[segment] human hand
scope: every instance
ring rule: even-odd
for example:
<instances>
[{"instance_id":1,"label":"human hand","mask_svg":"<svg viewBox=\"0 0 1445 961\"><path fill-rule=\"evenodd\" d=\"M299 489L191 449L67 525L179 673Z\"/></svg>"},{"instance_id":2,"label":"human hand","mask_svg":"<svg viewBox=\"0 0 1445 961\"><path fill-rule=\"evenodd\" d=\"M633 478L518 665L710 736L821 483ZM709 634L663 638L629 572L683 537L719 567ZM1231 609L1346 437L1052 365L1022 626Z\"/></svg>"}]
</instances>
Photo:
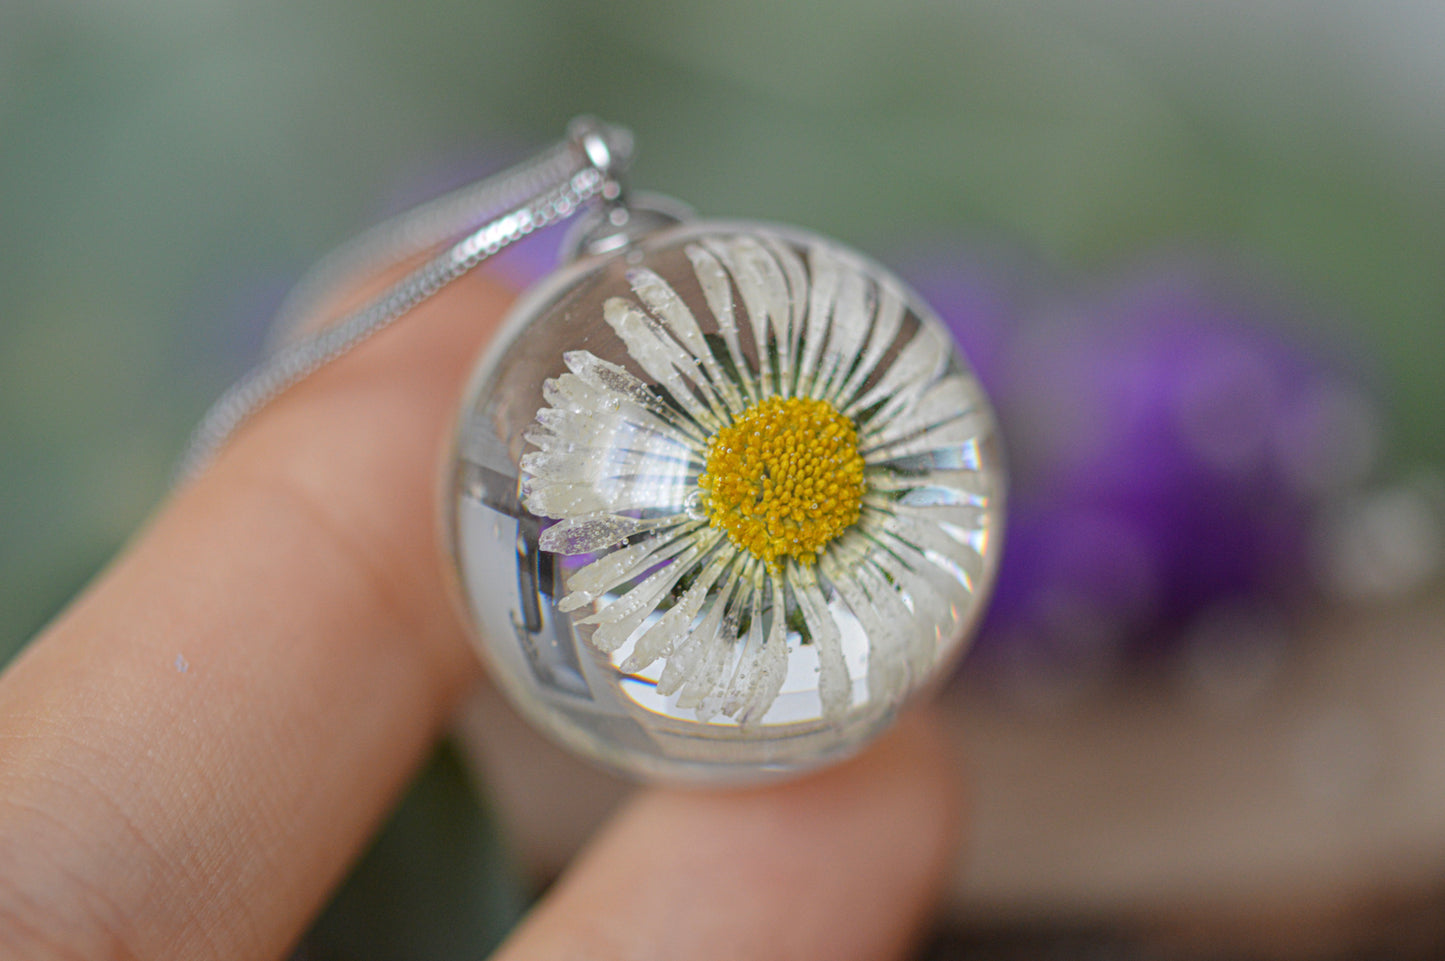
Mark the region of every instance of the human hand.
<instances>
[{"instance_id":1,"label":"human hand","mask_svg":"<svg viewBox=\"0 0 1445 961\"><path fill-rule=\"evenodd\" d=\"M279 958L296 942L480 674L447 593L438 538L435 477L456 399L477 351L494 330L510 295L482 275L457 282L410 317L289 391L240 432L207 472L175 495L100 578L0 676L0 946L8 958ZM929 913L951 863L959 806L952 772L933 721L919 713L856 760L786 785L743 791L642 790L609 824L500 950L501 958L872 959L902 954Z\"/></svg>"}]
</instances>

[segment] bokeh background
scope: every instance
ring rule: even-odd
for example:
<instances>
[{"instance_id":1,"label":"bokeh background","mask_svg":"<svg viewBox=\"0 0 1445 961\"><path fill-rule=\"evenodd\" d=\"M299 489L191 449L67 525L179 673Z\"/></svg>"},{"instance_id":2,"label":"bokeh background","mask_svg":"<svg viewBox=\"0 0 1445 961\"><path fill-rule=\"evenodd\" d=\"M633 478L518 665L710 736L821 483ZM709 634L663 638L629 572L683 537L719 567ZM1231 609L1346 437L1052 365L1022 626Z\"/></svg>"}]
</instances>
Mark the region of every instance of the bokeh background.
<instances>
[{"instance_id":1,"label":"bokeh background","mask_svg":"<svg viewBox=\"0 0 1445 961\"><path fill-rule=\"evenodd\" d=\"M1068 728L1070 707L1222 647L1262 685L1289 685L1289 650L1310 645L1310 618L1337 607L1384 617L1439 596L1441 467L1445 462L1445 31L1439 4L1261 0L911 3L742 1L706 6L648 0L492 2L10 0L0 5L0 656L8 657L96 571L163 496L184 436L214 395L258 357L270 314L311 262L361 227L553 139L572 115L588 111L632 127L642 148L632 179L712 214L788 221L832 234L899 268L933 298L978 363L1007 427L1020 485L999 605L961 692ZM512 920L527 894L457 755L448 748L433 765L303 951L308 957L475 957ZM1079 945L1120 936L1106 910L1061 941L1029 913L1002 934L943 936L938 956L1001 957L1018 945ZM1437 605L1417 623L1445 641Z\"/></svg>"}]
</instances>

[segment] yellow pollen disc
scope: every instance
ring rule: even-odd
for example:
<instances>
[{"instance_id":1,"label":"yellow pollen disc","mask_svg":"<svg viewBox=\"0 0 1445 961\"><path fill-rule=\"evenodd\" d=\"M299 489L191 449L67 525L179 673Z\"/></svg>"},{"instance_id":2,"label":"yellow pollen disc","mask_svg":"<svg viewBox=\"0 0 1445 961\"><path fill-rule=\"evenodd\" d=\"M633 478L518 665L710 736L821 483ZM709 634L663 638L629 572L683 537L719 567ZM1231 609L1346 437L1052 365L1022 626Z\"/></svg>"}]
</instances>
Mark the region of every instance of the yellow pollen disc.
<instances>
[{"instance_id":1,"label":"yellow pollen disc","mask_svg":"<svg viewBox=\"0 0 1445 961\"><path fill-rule=\"evenodd\" d=\"M755 555L775 570L787 555L804 564L813 564L820 550L858 520L862 497L866 490L863 459L857 450L857 434L852 422L827 401L794 397L785 399L773 397L754 404L710 440L705 471L697 481L704 490L711 526L725 530L734 545Z\"/></svg>"}]
</instances>

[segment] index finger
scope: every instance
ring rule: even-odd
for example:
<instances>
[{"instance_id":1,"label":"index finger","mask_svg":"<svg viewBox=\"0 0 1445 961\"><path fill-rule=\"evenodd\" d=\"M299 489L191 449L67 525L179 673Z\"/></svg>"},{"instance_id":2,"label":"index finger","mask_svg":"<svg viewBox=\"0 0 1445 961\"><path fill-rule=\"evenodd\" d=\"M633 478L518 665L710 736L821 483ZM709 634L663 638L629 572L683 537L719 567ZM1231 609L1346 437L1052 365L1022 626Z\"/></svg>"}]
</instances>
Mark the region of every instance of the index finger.
<instances>
[{"instance_id":1,"label":"index finger","mask_svg":"<svg viewBox=\"0 0 1445 961\"><path fill-rule=\"evenodd\" d=\"M184 489L101 579L0 677L0 941L25 956L237 958L278 956L295 940L400 789L478 672L444 589L434 501L438 462L466 370L505 307L509 294L474 276L417 309L414 315L293 389L240 433L207 474Z\"/></svg>"}]
</instances>

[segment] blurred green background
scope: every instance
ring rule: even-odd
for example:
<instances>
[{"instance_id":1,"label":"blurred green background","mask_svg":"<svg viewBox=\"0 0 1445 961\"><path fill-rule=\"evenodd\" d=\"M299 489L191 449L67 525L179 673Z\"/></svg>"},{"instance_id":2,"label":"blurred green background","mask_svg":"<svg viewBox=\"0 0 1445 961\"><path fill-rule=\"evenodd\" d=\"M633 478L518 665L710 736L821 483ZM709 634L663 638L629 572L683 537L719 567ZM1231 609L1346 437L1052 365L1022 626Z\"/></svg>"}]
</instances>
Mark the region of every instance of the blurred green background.
<instances>
[{"instance_id":1,"label":"blurred green background","mask_svg":"<svg viewBox=\"0 0 1445 961\"><path fill-rule=\"evenodd\" d=\"M1242 250L1342 318L1373 353L1392 411L1391 451L1397 462L1440 461L1445 454L1445 332L1445 62L1433 54L1445 36L1445 14L1430 4L1378 9L1368 4L1016 2L977 4L782 3L751 0L710 7L651 2L418 3L48 2L13 0L0 9L0 652L11 650L89 576L161 496L183 435L222 386L254 358L269 311L310 262L361 226L461 175L557 135L569 116L587 110L634 127L641 145L634 182L687 199L704 212L796 221L882 254L952 233L1019 244L1069 271L1104 273L1158 249L1201 244Z\"/></svg>"},{"instance_id":2,"label":"blurred green background","mask_svg":"<svg viewBox=\"0 0 1445 961\"><path fill-rule=\"evenodd\" d=\"M568 117L586 111L633 127L641 147L633 182L690 201L702 212L793 221L883 256L941 236L1022 249L1069 276L1104 276L1154 252L1195 246L1242 253L1333 316L1365 350L1389 408L1388 467L1396 472L1445 461L1445 59L1445 11L1431 3L1142 2L812 3L746 0L706 7L649 0L424 3L124 0L9 0L0 7L0 657L8 656L97 569L163 495L183 437L211 399L256 356L269 313L310 262L370 221L560 132Z\"/></svg>"}]
</instances>

